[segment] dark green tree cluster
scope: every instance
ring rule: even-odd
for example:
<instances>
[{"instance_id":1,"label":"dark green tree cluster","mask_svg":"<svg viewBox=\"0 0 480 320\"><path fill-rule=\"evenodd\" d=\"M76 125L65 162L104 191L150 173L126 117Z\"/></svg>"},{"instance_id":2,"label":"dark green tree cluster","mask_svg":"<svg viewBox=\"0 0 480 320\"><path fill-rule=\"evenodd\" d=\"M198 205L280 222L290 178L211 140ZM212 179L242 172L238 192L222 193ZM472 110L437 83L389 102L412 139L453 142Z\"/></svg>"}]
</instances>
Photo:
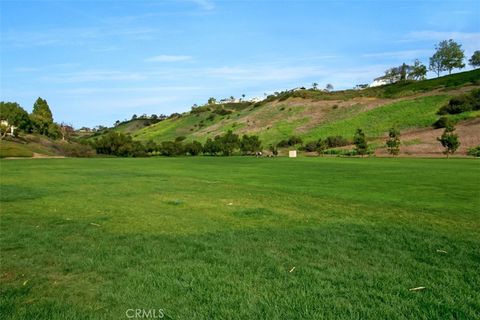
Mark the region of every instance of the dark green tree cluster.
<instances>
[{"instance_id":1,"label":"dark green tree cluster","mask_svg":"<svg viewBox=\"0 0 480 320\"><path fill-rule=\"evenodd\" d=\"M285 139L280 141L276 146L281 148L284 147L289 147L297 145L301 145L303 142L303 141L300 137L296 136L292 136L288 139Z\"/></svg>"},{"instance_id":2,"label":"dark green tree cluster","mask_svg":"<svg viewBox=\"0 0 480 320\"><path fill-rule=\"evenodd\" d=\"M325 149L326 151L327 145L327 144L325 140L323 140L320 138L319 140L313 141L308 142L304 145L302 149L305 151L310 152L316 152L320 154L322 154Z\"/></svg>"},{"instance_id":3,"label":"dark green tree cluster","mask_svg":"<svg viewBox=\"0 0 480 320\"><path fill-rule=\"evenodd\" d=\"M146 156L145 147L142 143L133 140L131 136L118 132L113 131L109 131L92 142L92 146L98 154L112 155L114 156L129 157Z\"/></svg>"},{"instance_id":4,"label":"dark green tree cluster","mask_svg":"<svg viewBox=\"0 0 480 320\"><path fill-rule=\"evenodd\" d=\"M251 155L261 151L262 149L262 145L260 140L258 136L254 135L249 135L251 136L244 134L246 135L243 135L240 141L240 151L245 155Z\"/></svg>"},{"instance_id":5,"label":"dark green tree cluster","mask_svg":"<svg viewBox=\"0 0 480 320\"><path fill-rule=\"evenodd\" d=\"M17 103L13 102L0 102L0 120L6 120L9 124L14 125L17 129L27 133L35 133L47 136L51 138L56 139L62 136L62 133L59 125L54 122L51 110L46 100L39 98L35 101L32 112L30 115Z\"/></svg>"},{"instance_id":6,"label":"dark green tree cluster","mask_svg":"<svg viewBox=\"0 0 480 320\"><path fill-rule=\"evenodd\" d=\"M480 89L475 89L468 93L457 96L449 100L448 104L440 108L437 114L442 115L453 114L457 114L465 112L470 111L480 110Z\"/></svg>"}]
</instances>

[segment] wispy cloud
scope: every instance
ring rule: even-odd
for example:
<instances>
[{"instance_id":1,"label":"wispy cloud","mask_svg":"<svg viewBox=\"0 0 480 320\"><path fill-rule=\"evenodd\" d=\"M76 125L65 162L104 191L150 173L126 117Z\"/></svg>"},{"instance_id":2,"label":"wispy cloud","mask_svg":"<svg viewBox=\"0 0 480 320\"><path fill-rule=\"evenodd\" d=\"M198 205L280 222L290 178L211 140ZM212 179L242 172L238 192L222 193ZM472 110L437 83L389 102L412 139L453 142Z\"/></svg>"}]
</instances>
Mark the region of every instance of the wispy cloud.
<instances>
[{"instance_id":1,"label":"wispy cloud","mask_svg":"<svg viewBox=\"0 0 480 320\"><path fill-rule=\"evenodd\" d=\"M80 46L95 43L106 38L121 38L148 39L152 39L157 30L151 28L141 27L129 28L90 27L86 28L74 28L52 29L48 29L40 31L30 32L10 31L2 32L2 37L1 42L6 47L10 46L19 47L54 46L65 45L73 45Z\"/></svg>"},{"instance_id":2,"label":"wispy cloud","mask_svg":"<svg viewBox=\"0 0 480 320\"><path fill-rule=\"evenodd\" d=\"M146 62L177 62L188 61L192 60L192 57L187 55L158 55L156 56L155 56L145 59Z\"/></svg>"},{"instance_id":3,"label":"wispy cloud","mask_svg":"<svg viewBox=\"0 0 480 320\"><path fill-rule=\"evenodd\" d=\"M113 71L103 70L86 70L88 71L83 71L67 73L61 73L51 76L46 76L41 79L44 80L53 82L58 83L74 83L85 82L108 81L135 81L144 80L148 77L144 73L136 72Z\"/></svg>"}]
</instances>

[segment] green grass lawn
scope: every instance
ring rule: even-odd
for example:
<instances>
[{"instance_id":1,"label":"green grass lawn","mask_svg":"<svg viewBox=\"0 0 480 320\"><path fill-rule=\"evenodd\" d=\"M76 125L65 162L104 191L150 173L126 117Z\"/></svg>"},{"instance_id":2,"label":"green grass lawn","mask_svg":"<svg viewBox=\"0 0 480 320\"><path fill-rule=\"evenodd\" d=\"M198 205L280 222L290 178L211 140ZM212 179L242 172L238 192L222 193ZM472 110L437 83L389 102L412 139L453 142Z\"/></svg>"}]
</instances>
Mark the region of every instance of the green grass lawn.
<instances>
[{"instance_id":1,"label":"green grass lawn","mask_svg":"<svg viewBox=\"0 0 480 320\"><path fill-rule=\"evenodd\" d=\"M480 191L480 162L472 159L278 158L274 159L238 157L226 158L197 157L192 158L0 160L0 213L0 319L126 319L126 309L163 309L167 318L178 319L473 319L480 317ZM416 287L426 287L419 291L408 291Z\"/></svg>"}]
</instances>

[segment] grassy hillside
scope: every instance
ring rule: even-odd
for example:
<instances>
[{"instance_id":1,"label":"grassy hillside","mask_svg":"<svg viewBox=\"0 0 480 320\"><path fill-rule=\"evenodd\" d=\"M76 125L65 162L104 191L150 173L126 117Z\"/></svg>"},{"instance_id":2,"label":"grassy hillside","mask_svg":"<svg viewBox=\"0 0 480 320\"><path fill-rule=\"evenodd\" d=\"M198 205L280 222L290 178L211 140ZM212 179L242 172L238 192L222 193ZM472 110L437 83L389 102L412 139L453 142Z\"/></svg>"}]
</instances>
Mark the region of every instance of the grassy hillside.
<instances>
[{"instance_id":1,"label":"grassy hillside","mask_svg":"<svg viewBox=\"0 0 480 320\"><path fill-rule=\"evenodd\" d=\"M63 159L28 161L1 161L0 224L0 313L1 319L125 319L125 311L130 308L163 309L168 319L480 319L480 280L478 270L480 258L480 196L478 188L480 165L473 159L387 159L297 158L201 157L194 158L106 159ZM426 287L418 292L408 290L417 287Z\"/></svg>"},{"instance_id":2,"label":"grassy hillside","mask_svg":"<svg viewBox=\"0 0 480 320\"><path fill-rule=\"evenodd\" d=\"M94 151L91 147L75 142L70 141L70 142L59 140L53 140L43 135L31 134L22 134L18 137L13 138L9 137L5 140L0 141L0 158L11 157L22 157L43 156L62 156L81 157L94 155Z\"/></svg>"},{"instance_id":3,"label":"grassy hillside","mask_svg":"<svg viewBox=\"0 0 480 320\"><path fill-rule=\"evenodd\" d=\"M203 107L177 118L169 119L136 131L130 131L135 139L161 141L172 140L179 136L187 136L187 141L192 140L204 141L209 137L213 137L230 129L239 134L258 134L265 145L275 143L292 135L297 135L307 139L315 139L332 135L342 135L350 139L356 128L361 128L372 138L382 136L392 125L402 129L423 128L428 127L440 117L435 113L440 107L446 104L451 97L474 88L480 84L480 69L428 80L416 82L411 81L362 90L348 90L329 93L321 91L307 90L280 93L275 96L270 96L264 101L254 104L243 103L236 108L234 104ZM479 117L479 111L458 115L455 119L465 119Z\"/></svg>"}]
</instances>

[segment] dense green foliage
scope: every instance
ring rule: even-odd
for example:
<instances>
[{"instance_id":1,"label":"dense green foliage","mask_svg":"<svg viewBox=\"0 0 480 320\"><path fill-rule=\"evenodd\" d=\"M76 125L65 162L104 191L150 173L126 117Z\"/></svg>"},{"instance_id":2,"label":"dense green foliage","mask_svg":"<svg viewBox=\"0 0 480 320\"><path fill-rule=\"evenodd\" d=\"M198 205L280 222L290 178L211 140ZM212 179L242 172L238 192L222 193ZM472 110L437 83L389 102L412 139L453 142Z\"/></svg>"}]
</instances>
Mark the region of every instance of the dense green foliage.
<instances>
[{"instance_id":1,"label":"dense green foliage","mask_svg":"<svg viewBox=\"0 0 480 320\"><path fill-rule=\"evenodd\" d=\"M438 114L442 115L449 114L457 114L470 111L480 110L480 89L476 89L466 94L460 95L450 99L449 103L439 109Z\"/></svg>"},{"instance_id":2,"label":"dense green foliage","mask_svg":"<svg viewBox=\"0 0 480 320\"><path fill-rule=\"evenodd\" d=\"M61 159L26 161L1 161L0 258L0 318L5 319L124 319L128 308L164 309L169 319L478 319L480 315L480 285L478 267L480 256L480 196L478 188L480 168L474 159L417 159L261 158L239 157L221 158L204 157L200 158L80 159ZM421 285L426 290L408 291Z\"/></svg>"},{"instance_id":3,"label":"dense green foliage","mask_svg":"<svg viewBox=\"0 0 480 320\"><path fill-rule=\"evenodd\" d=\"M145 151L144 146L139 142L133 141L132 137L124 134L120 132L110 131L95 140L93 140L92 145L95 149L98 154L102 154L127 157L130 156L145 156Z\"/></svg>"},{"instance_id":4,"label":"dense green foliage","mask_svg":"<svg viewBox=\"0 0 480 320\"><path fill-rule=\"evenodd\" d=\"M30 119L28 114L18 103L6 102L0 101L0 120L6 120L10 124L12 124L19 129L24 131L31 132L31 124Z\"/></svg>"}]
</instances>

